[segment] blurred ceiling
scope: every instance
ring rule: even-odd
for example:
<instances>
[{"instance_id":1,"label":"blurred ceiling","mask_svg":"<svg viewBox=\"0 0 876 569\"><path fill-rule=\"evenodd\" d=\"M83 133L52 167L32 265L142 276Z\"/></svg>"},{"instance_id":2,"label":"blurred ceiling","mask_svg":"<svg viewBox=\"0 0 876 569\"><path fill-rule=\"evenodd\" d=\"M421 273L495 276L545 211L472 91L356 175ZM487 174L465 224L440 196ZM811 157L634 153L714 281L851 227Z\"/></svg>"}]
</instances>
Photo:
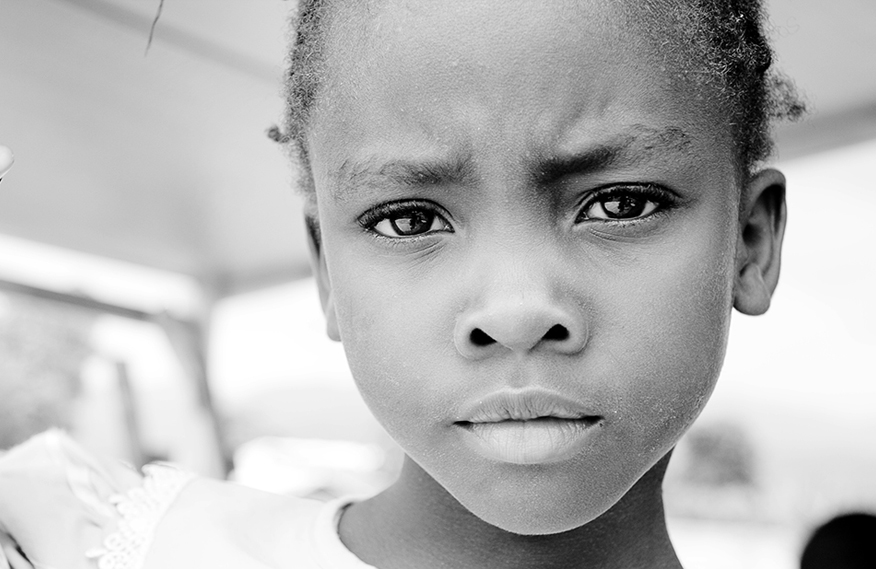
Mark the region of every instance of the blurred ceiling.
<instances>
[{"instance_id":1,"label":"blurred ceiling","mask_svg":"<svg viewBox=\"0 0 876 569\"><path fill-rule=\"evenodd\" d=\"M278 0L165 0L151 48L145 53L148 34L160 0L0 0L0 142L16 150L16 167L0 187L0 233L11 235L194 276L218 297L308 275L301 208L290 184L291 172L283 153L264 133L282 117L281 85L287 16L295 3ZM805 93L814 112L806 123L782 127L778 132L779 157L785 159L876 137L876 4L871 0L769 0L779 63Z\"/></svg>"}]
</instances>

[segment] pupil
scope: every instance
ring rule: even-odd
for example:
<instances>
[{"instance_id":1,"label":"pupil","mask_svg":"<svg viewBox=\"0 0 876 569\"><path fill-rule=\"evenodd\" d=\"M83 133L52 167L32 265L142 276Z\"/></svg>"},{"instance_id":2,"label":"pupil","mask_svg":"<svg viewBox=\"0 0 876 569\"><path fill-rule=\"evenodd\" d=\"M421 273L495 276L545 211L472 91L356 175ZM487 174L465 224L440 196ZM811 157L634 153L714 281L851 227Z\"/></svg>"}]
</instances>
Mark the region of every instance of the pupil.
<instances>
[{"instance_id":1,"label":"pupil","mask_svg":"<svg viewBox=\"0 0 876 569\"><path fill-rule=\"evenodd\" d=\"M629 218L639 216L644 211L645 201L636 197L627 195L615 197L603 203L603 207L607 214L613 218Z\"/></svg>"},{"instance_id":2,"label":"pupil","mask_svg":"<svg viewBox=\"0 0 876 569\"><path fill-rule=\"evenodd\" d=\"M431 227L432 215L421 211L419 212L413 212L406 214L402 217L392 218L391 222L395 231L401 235L414 235L423 233Z\"/></svg>"}]
</instances>

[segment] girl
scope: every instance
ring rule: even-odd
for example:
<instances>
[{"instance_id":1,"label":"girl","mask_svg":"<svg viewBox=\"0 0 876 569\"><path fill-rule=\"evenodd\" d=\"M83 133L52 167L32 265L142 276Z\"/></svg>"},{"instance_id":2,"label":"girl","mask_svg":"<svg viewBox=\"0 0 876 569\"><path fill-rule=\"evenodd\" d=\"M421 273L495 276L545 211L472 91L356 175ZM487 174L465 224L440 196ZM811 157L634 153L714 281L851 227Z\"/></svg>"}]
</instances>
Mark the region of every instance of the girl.
<instances>
[{"instance_id":1,"label":"girl","mask_svg":"<svg viewBox=\"0 0 876 569\"><path fill-rule=\"evenodd\" d=\"M800 110L772 74L758 1L750 0L588 0L545 2L533 0L311 0L301 5L288 80L287 142L300 167L314 266L330 337L343 343L358 387L372 411L407 454L400 477L387 491L367 499L318 504L191 477L165 465L147 470L144 478L88 456L61 434L49 432L0 460L0 513L11 567L121 567L472 568L679 567L665 527L660 484L673 447L704 407L720 372L732 307L748 315L766 312L778 278L785 213L783 176L760 165L769 152L768 118Z\"/></svg>"}]
</instances>

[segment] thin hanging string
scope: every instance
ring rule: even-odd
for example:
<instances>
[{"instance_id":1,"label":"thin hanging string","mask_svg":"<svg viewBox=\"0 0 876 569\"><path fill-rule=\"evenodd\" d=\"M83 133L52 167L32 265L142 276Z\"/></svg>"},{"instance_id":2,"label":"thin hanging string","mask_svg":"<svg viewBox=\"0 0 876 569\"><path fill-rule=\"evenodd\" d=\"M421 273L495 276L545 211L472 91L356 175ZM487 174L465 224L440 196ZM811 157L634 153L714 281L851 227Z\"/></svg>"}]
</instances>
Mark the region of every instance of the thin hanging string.
<instances>
[{"instance_id":1,"label":"thin hanging string","mask_svg":"<svg viewBox=\"0 0 876 569\"><path fill-rule=\"evenodd\" d=\"M145 51L143 56L147 55L153 39L156 26L161 15L164 3L164 0L159 0L159 5L155 16L152 22Z\"/></svg>"}]
</instances>

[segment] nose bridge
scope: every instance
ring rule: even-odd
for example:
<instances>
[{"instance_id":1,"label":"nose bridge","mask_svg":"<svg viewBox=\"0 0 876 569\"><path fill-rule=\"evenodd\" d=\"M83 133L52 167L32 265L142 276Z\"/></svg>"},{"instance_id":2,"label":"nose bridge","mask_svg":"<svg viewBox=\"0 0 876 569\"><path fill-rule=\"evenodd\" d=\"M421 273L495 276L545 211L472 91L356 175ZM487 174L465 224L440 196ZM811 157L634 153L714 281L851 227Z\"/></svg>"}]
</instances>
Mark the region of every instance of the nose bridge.
<instances>
[{"instance_id":1,"label":"nose bridge","mask_svg":"<svg viewBox=\"0 0 876 569\"><path fill-rule=\"evenodd\" d=\"M481 284L478 301L483 305L498 304L516 304L521 306L551 297L558 291L559 285L557 250L548 243L550 237L542 233L531 234L525 223L506 221L498 225L504 225L504 231L497 231L489 241L482 241L475 256L472 268Z\"/></svg>"},{"instance_id":2,"label":"nose bridge","mask_svg":"<svg viewBox=\"0 0 876 569\"><path fill-rule=\"evenodd\" d=\"M458 349L465 357L476 358L509 351L524 352L540 349L569 353L580 351L586 341L586 318L574 296L574 292L564 285L562 275L562 260L542 242L519 243L508 240L498 240L491 246L483 247L475 259L473 270L474 293L467 307L458 318L455 341Z\"/></svg>"}]
</instances>

